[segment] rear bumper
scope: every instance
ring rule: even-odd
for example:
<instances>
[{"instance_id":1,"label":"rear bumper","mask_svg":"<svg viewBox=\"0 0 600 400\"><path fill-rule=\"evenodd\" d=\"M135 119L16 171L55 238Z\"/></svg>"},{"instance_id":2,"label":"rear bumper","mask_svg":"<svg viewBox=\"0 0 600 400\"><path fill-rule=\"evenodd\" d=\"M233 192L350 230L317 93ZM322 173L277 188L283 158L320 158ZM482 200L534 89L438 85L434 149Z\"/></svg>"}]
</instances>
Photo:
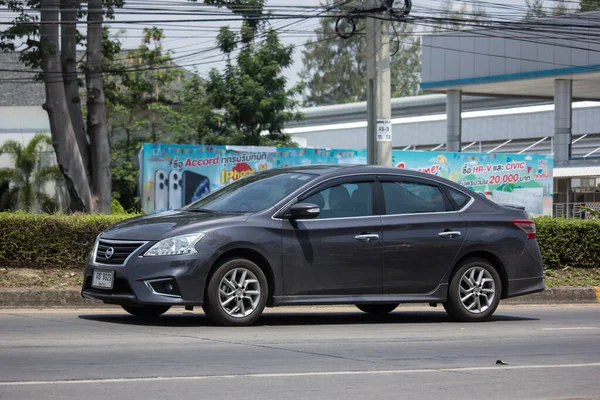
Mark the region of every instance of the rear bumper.
<instances>
[{"instance_id":1,"label":"rear bumper","mask_svg":"<svg viewBox=\"0 0 600 400\"><path fill-rule=\"evenodd\" d=\"M505 298L515 297L535 293L543 291L545 287L543 279L543 275L539 277L527 278L509 280L508 283L507 294Z\"/></svg>"}]
</instances>

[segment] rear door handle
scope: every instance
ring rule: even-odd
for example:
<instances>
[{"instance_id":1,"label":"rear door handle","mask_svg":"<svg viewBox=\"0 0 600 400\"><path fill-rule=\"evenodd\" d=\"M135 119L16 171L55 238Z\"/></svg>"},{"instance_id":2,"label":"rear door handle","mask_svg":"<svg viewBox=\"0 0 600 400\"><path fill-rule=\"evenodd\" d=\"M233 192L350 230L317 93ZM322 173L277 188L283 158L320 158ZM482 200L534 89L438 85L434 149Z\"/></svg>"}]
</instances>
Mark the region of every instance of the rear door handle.
<instances>
[{"instance_id":1,"label":"rear door handle","mask_svg":"<svg viewBox=\"0 0 600 400\"><path fill-rule=\"evenodd\" d=\"M440 237L446 237L451 238L457 236L461 236L461 232L459 231L445 231L437 234Z\"/></svg>"},{"instance_id":2,"label":"rear door handle","mask_svg":"<svg viewBox=\"0 0 600 400\"><path fill-rule=\"evenodd\" d=\"M355 236L355 239L362 242L368 242L375 241L379 239L379 235L377 234L363 234Z\"/></svg>"}]
</instances>

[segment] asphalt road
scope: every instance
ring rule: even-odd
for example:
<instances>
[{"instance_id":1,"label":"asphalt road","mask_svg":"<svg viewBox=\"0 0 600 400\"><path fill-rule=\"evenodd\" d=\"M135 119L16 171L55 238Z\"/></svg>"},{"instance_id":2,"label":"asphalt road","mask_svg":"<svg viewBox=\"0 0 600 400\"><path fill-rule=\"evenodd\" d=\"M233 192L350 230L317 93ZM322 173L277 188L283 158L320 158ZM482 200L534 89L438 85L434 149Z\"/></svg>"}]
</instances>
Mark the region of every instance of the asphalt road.
<instances>
[{"instance_id":1,"label":"asphalt road","mask_svg":"<svg viewBox=\"0 0 600 400\"><path fill-rule=\"evenodd\" d=\"M68 311L0 311L0 399L193 399L376 399L390 398L415 399L509 399L600 398L600 307L500 307L493 322L473 324L451 322L441 309L401 308L384 319L373 318L349 308L330 310L278 309L263 316L256 327L226 328L211 326L202 313L191 313L178 310L152 322L142 322L121 312L100 310ZM499 359L508 365L496 364Z\"/></svg>"}]
</instances>

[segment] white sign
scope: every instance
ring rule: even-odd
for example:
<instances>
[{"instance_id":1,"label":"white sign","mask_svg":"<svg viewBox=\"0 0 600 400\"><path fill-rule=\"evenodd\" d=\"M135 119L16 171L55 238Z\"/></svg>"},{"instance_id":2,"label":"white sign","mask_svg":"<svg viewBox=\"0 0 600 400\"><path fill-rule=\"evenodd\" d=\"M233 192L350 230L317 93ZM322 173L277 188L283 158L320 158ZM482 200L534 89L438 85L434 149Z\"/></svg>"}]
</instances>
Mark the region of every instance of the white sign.
<instances>
[{"instance_id":1,"label":"white sign","mask_svg":"<svg viewBox=\"0 0 600 400\"><path fill-rule=\"evenodd\" d=\"M391 120L386 120L380 119L378 120L377 121L377 141L380 142L391 142L392 140L392 125Z\"/></svg>"}]
</instances>

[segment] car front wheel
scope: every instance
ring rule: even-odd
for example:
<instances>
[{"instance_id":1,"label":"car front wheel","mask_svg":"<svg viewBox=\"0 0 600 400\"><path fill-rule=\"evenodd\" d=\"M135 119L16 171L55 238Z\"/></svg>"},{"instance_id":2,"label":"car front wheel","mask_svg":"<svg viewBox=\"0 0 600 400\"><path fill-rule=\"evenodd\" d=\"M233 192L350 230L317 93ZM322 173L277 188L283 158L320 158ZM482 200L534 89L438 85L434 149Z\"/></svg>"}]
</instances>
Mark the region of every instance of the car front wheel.
<instances>
[{"instance_id":1,"label":"car front wheel","mask_svg":"<svg viewBox=\"0 0 600 400\"><path fill-rule=\"evenodd\" d=\"M399 303L387 303L383 304L356 304L356 307L360 310L366 313L376 315L384 315L390 313L398 307Z\"/></svg>"},{"instance_id":2,"label":"car front wheel","mask_svg":"<svg viewBox=\"0 0 600 400\"><path fill-rule=\"evenodd\" d=\"M258 319L266 306L268 291L268 285L265 275L258 265L247 259L238 258L225 261L216 270L210 280L206 291L203 307L206 315L218 325L239 326L251 325Z\"/></svg>"},{"instance_id":3,"label":"car front wheel","mask_svg":"<svg viewBox=\"0 0 600 400\"><path fill-rule=\"evenodd\" d=\"M461 263L452 278L450 283L447 302L443 305L448 314L459 321L472 322L483 321L488 319L492 316L499 304L502 291L500 276L492 264L485 260L481 259L468 259Z\"/></svg>"},{"instance_id":4,"label":"car front wheel","mask_svg":"<svg viewBox=\"0 0 600 400\"><path fill-rule=\"evenodd\" d=\"M146 318L152 318L157 317L167 312L172 306L127 306L123 305L122 308L130 314L137 317Z\"/></svg>"}]
</instances>

